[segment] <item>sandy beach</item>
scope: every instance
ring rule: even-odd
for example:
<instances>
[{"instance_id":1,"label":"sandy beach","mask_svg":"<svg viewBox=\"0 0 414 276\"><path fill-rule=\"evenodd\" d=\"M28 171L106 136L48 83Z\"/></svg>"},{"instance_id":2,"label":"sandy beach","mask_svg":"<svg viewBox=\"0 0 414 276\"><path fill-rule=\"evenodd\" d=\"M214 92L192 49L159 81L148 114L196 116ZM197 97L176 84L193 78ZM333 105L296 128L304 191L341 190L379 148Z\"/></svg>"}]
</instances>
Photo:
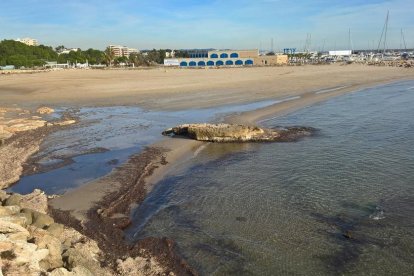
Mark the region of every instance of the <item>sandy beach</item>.
<instances>
[{"instance_id":1,"label":"sandy beach","mask_svg":"<svg viewBox=\"0 0 414 276\"><path fill-rule=\"evenodd\" d=\"M224 118L225 123L258 124L263 120L288 113L334 97L368 87L395 81L414 78L414 71L410 69L356 65L337 65L312 66L273 67L261 68L190 69L112 70L87 70L57 71L39 74L23 75L9 75L0 77L0 107L18 106L32 110L43 105L59 108L74 108L88 106L103 106L134 105L153 110L174 110L210 107L222 105L245 103L273 99L281 102L260 109ZM206 143L185 139L176 139L164 138L160 136L160 140L143 152L133 156L127 163L104 177L93 181L50 201L50 205L57 210L55 219L63 223L69 214L80 220L86 234L97 240L100 246L110 250L106 241L112 230L114 240L122 236L122 230L129 224L128 217L133 207L141 203L156 184L183 162L191 162L191 157ZM100 223L104 224L103 236L94 236L94 228ZM106 217L97 216L97 211ZM71 220L71 226L76 227ZM119 250L125 249L120 245Z\"/></svg>"},{"instance_id":2,"label":"sandy beach","mask_svg":"<svg viewBox=\"0 0 414 276\"><path fill-rule=\"evenodd\" d=\"M76 106L138 105L152 109L171 109L194 108L255 101L292 96L315 90L332 87L366 85L412 77L414 73L411 69L358 65L335 65L236 68L208 69L169 69L159 68L144 70L73 70L24 75L6 75L0 77L0 104L4 106L14 104L28 106L38 105L67 106L71 107Z\"/></svg>"}]
</instances>

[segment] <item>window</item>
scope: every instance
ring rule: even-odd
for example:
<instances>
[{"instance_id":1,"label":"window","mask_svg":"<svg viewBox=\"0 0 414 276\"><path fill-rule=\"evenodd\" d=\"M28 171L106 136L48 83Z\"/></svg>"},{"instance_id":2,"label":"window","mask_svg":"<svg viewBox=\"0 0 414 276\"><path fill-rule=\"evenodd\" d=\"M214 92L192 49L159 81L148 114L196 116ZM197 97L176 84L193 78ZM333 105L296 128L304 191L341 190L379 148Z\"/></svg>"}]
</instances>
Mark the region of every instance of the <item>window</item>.
<instances>
[{"instance_id":1,"label":"window","mask_svg":"<svg viewBox=\"0 0 414 276\"><path fill-rule=\"evenodd\" d=\"M222 53L220 56L220 58L228 58L228 54L226 53Z\"/></svg>"},{"instance_id":2,"label":"window","mask_svg":"<svg viewBox=\"0 0 414 276\"><path fill-rule=\"evenodd\" d=\"M212 61L208 61L207 64L207 66L214 66L214 62Z\"/></svg>"},{"instance_id":3,"label":"window","mask_svg":"<svg viewBox=\"0 0 414 276\"><path fill-rule=\"evenodd\" d=\"M198 64L198 66L205 66L206 65L204 61L199 61Z\"/></svg>"},{"instance_id":4,"label":"window","mask_svg":"<svg viewBox=\"0 0 414 276\"><path fill-rule=\"evenodd\" d=\"M211 58L218 58L218 55L214 53L215 54L211 54Z\"/></svg>"},{"instance_id":5,"label":"window","mask_svg":"<svg viewBox=\"0 0 414 276\"><path fill-rule=\"evenodd\" d=\"M243 61L241 60L237 60L235 63L235 65L243 65Z\"/></svg>"},{"instance_id":6,"label":"window","mask_svg":"<svg viewBox=\"0 0 414 276\"><path fill-rule=\"evenodd\" d=\"M180 63L180 66L187 66L188 65L187 62L184 61Z\"/></svg>"},{"instance_id":7,"label":"window","mask_svg":"<svg viewBox=\"0 0 414 276\"><path fill-rule=\"evenodd\" d=\"M224 62L220 60L216 62L216 66L223 66L224 64Z\"/></svg>"},{"instance_id":8,"label":"window","mask_svg":"<svg viewBox=\"0 0 414 276\"><path fill-rule=\"evenodd\" d=\"M189 66L196 66L196 62L195 61L191 61L189 64Z\"/></svg>"},{"instance_id":9,"label":"window","mask_svg":"<svg viewBox=\"0 0 414 276\"><path fill-rule=\"evenodd\" d=\"M230 66L228 65L234 65L233 61L229 60L226 61L226 65Z\"/></svg>"},{"instance_id":10,"label":"window","mask_svg":"<svg viewBox=\"0 0 414 276\"><path fill-rule=\"evenodd\" d=\"M230 58L239 58L239 54L237 53L232 53L230 56Z\"/></svg>"}]
</instances>

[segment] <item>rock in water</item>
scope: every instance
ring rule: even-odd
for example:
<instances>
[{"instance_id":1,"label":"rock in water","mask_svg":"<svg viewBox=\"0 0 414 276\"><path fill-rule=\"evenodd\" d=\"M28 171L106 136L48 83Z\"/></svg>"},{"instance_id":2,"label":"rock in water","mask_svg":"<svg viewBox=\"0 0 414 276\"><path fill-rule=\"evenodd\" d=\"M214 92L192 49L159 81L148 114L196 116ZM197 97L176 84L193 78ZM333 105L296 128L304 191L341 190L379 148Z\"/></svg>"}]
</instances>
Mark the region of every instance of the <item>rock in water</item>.
<instances>
[{"instance_id":1,"label":"rock in water","mask_svg":"<svg viewBox=\"0 0 414 276\"><path fill-rule=\"evenodd\" d=\"M50 114L54 112L54 109L53 109L49 107L44 106L39 108L36 111L37 113L42 114Z\"/></svg>"},{"instance_id":2,"label":"rock in water","mask_svg":"<svg viewBox=\"0 0 414 276\"><path fill-rule=\"evenodd\" d=\"M270 142L277 141L281 142L290 141L294 141L304 136L308 136L313 133L314 129L306 127L293 127L270 129L254 126L227 124L205 124L184 124L166 130L161 134L169 136L173 136L177 135L186 137L200 141L219 142Z\"/></svg>"}]
</instances>

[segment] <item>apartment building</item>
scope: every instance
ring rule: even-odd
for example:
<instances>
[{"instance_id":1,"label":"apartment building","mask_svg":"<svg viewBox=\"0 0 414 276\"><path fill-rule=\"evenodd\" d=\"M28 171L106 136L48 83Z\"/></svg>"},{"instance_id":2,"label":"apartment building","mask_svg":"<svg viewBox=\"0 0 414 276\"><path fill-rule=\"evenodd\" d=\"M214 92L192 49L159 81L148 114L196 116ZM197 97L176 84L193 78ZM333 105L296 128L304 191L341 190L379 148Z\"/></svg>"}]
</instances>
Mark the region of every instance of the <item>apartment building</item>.
<instances>
[{"instance_id":1,"label":"apartment building","mask_svg":"<svg viewBox=\"0 0 414 276\"><path fill-rule=\"evenodd\" d=\"M25 44L29 46L38 46L39 44L38 45L38 41L37 39L29 38L21 38L23 39L18 38L14 40Z\"/></svg>"},{"instance_id":2,"label":"apartment building","mask_svg":"<svg viewBox=\"0 0 414 276\"><path fill-rule=\"evenodd\" d=\"M129 57L130 54L137 53L139 52L138 49L133 48L129 48L125 46L117 45L109 45L108 47L112 50L116 58L117 57L121 57L126 56L124 57Z\"/></svg>"}]
</instances>

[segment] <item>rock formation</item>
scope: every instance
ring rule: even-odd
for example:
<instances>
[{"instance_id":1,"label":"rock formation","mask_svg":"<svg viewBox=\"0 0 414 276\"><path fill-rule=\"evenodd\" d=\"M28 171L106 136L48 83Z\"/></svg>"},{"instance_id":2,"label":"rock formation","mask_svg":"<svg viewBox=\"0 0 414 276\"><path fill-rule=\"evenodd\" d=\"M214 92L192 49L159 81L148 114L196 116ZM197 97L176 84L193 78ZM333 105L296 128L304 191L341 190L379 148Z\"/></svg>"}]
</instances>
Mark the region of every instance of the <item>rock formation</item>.
<instances>
[{"instance_id":1,"label":"rock formation","mask_svg":"<svg viewBox=\"0 0 414 276\"><path fill-rule=\"evenodd\" d=\"M54 222L53 218L46 214L47 208L47 196L39 190L35 190L31 195L8 194L0 189L0 275L114 275L107 269L101 268L100 263L101 253L96 243L74 230Z\"/></svg>"},{"instance_id":2,"label":"rock formation","mask_svg":"<svg viewBox=\"0 0 414 276\"><path fill-rule=\"evenodd\" d=\"M4 108L0 107L0 188L6 188L11 184L19 180L23 170L22 164L32 155L39 150L40 145L46 135L54 130L76 123L76 120L69 118L53 119L52 121L47 121L38 116L32 116L30 111L20 108ZM40 113L46 114L47 109L42 109Z\"/></svg>"},{"instance_id":3,"label":"rock formation","mask_svg":"<svg viewBox=\"0 0 414 276\"><path fill-rule=\"evenodd\" d=\"M53 109L49 107L43 106L45 107L41 107L36 110L37 113L42 114L50 114L54 112L54 109Z\"/></svg>"},{"instance_id":4,"label":"rock formation","mask_svg":"<svg viewBox=\"0 0 414 276\"><path fill-rule=\"evenodd\" d=\"M270 129L266 128L262 128L255 126L238 125L230 124L205 124L184 124L166 130L161 134L169 136L173 136L177 135L186 137L200 141L219 142L278 142L293 141L304 136L310 136L314 131L314 129L307 127L291 127Z\"/></svg>"},{"instance_id":5,"label":"rock formation","mask_svg":"<svg viewBox=\"0 0 414 276\"><path fill-rule=\"evenodd\" d=\"M72 228L56 223L52 217L47 214L47 197L41 190L36 190L32 193L27 195L9 194L0 189L0 275L41 275L62 276L77 275L81 276L94 275L108 276L113 275L175 275L167 273L168 269L162 266L155 257L151 256L146 252L142 252L142 256L138 256L134 258L128 257L127 251L125 258L117 260L116 267L102 267L102 262L105 262L105 255L94 240L88 238Z\"/></svg>"}]
</instances>

